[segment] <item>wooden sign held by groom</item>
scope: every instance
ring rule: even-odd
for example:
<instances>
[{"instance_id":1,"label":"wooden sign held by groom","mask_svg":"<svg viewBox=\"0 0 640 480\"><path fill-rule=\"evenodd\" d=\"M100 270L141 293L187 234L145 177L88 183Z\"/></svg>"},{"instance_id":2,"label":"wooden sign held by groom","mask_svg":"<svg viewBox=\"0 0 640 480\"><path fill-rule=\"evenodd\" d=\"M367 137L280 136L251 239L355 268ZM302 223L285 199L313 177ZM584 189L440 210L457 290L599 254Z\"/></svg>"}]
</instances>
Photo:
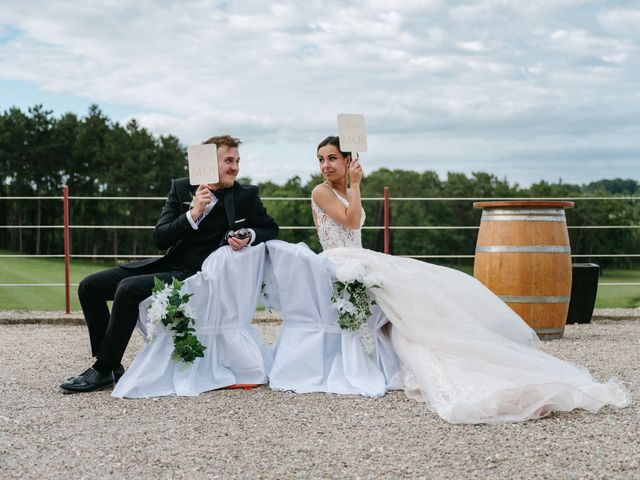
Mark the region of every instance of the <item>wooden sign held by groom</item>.
<instances>
[{"instance_id":1,"label":"wooden sign held by groom","mask_svg":"<svg viewBox=\"0 0 640 480\"><path fill-rule=\"evenodd\" d=\"M188 155L189 177L191 185L210 184L219 182L219 176L217 156L217 148L216 144L203 144L199 145L188 146L187 151Z\"/></svg>"},{"instance_id":2,"label":"wooden sign held by groom","mask_svg":"<svg viewBox=\"0 0 640 480\"><path fill-rule=\"evenodd\" d=\"M353 157L357 157L358 152L367 152L366 132L365 129L364 115L360 114L338 114L338 126L340 149L344 152L351 152Z\"/></svg>"}]
</instances>

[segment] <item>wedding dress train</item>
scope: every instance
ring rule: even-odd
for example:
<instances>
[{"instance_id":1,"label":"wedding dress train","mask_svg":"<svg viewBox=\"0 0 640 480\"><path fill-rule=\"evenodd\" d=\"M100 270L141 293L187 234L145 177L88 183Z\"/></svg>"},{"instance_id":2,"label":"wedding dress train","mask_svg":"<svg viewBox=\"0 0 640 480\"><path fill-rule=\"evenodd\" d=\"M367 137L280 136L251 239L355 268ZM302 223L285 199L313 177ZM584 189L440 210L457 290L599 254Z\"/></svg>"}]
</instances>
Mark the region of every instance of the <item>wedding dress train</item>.
<instances>
[{"instance_id":1,"label":"wedding dress train","mask_svg":"<svg viewBox=\"0 0 640 480\"><path fill-rule=\"evenodd\" d=\"M542 352L535 332L501 300L476 279L459 271L411 259L387 255L360 248L360 236L355 237L352 230L337 224L313 203L320 240L326 250L319 256L330 259L335 266L356 262L383 280L383 287L372 289L376 302L392 325L390 339L395 353L400 360L405 392L410 397L424 402L443 419L453 423L489 423L521 421L547 416L550 412L583 409L594 412L606 405L622 407L629 403L630 395L616 379L600 384L585 369ZM347 205L347 201L336 193L339 199Z\"/></svg>"},{"instance_id":2,"label":"wedding dress train","mask_svg":"<svg viewBox=\"0 0 640 480\"><path fill-rule=\"evenodd\" d=\"M594 412L608 404L621 407L627 404L628 396L623 387L614 379L602 384L595 381L586 369L561 360L541 351L534 331L505 304L478 281L462 272L409 259L394 257L362 249L339 248L327 250L323 254L337 264L352 261L361 262L368 271L384 275L384 288L372 289L376 301L391 323L391 343L402 364L405 391L409 397L425 402L442 418L453 423L490 423L540 418L554 411L568 411L579 408Z\"/></svg>"}]
</instances>

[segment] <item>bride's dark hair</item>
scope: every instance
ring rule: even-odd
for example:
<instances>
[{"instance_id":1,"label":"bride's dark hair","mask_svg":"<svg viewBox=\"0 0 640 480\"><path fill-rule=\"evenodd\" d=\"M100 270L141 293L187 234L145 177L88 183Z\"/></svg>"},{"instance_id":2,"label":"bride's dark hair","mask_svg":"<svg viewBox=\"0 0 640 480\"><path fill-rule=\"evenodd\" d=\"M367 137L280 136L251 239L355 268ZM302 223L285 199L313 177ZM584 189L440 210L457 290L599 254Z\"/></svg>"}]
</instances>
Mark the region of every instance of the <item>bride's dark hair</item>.
<instances>
[{"instance_id":1,"label":"bride's dark hair","mask_svg":"<svg viewBox=\"0 0 640 480\"><path fill-rule=\"evenodd\" d=\"M346 157L350 156L350 152L343 152L340 147L339 138L338 136L329 136L322 141L321 141L317 148L317 151L321 148L327 145L332 145L336 147L344 157Z\"/></svg>"}]
</instances>

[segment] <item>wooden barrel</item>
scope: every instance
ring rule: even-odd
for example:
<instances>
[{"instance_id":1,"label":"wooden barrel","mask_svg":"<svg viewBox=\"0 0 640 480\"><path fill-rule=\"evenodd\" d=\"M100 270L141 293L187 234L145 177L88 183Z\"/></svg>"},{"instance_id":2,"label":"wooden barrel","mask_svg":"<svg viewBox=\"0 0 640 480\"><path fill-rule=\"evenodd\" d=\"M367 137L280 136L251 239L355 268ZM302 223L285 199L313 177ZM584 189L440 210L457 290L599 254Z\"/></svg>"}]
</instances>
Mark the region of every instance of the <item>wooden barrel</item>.
<instances>
[{"instance_id":1,"label":"wooden barrel","mask_svg":"<svg viewBox=\"0 0 640 480\"><path fill-rule=\"evenodd\" d=\"M482 208L483 212L476 247L474 265L474 276L502 299L533 328L542 340L561 338L564 332L571 293L572 271L571 253L564 209L573 207L573 202L561 201L489 201L473 203L474 208Z\"/></svg>"}]
</instances>

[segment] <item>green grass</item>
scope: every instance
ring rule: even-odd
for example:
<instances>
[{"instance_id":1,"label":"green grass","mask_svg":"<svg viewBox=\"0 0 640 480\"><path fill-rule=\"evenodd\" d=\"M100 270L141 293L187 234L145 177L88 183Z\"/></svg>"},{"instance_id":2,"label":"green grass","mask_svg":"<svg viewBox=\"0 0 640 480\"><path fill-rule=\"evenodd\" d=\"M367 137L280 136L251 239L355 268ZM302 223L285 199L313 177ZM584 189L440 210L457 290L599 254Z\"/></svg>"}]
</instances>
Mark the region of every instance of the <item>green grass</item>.
<instances>
[{"instance_id":1,"label":"green grass","mask_svg":"<svg viewBox=\"0 0 640 480\"><path fill-rule=\"evenodd\" d=\"M18 258L0 258L0 283L16 283L20 284L43 283L64 283L64 259ZM58 287L0 287L0 310L26 310L65 311L65 291L64 286ZM70 267L70 279L72 284L77 283L89 274L111 267L113 263L93 263L89 261L71 259ZM70 292L71 310L80 310L76 286L72 286ZM0 250L0 254L9 254L13 252Z\"/></svg>"},{"instance_id":2,"label":"green grass","mask_svg":"<svg viewBox=\"0 0 640 480\"><path fill-rule=\"evenodd\" d=\"M16 258L0 258L0 283L64 283L64 264L62 259ZM0 287L0 310L37 310L64 311L65 307L64 287ZM627 308L640 306L640 286L606 286L600 285L595 307L602 308L622 307ZM71 259L71 283L77 283L89 274L111 267L114 263L93 263L89 261ZM640 270L606 269L600 279L600 283L640 282ZM71 286L71 310L80 310L77 294L77 287ZM472 275L472 267L458 266L467 273ZM0 254L9 254L10 252L0 250Z\"/></svg>"},{"instance_id":3,"label":"green grass","mask_svg":"<svg viewBox=\"0 0 640 480\"><path fill-rule=\"evenodd\" d=\"M626 269L615 269L605 268L602 275L600 276L595 308L629 308L640 307L640 285L616 286L601 285L604 283L640 283L640 270ZM470 265L453 266L469 275L473 275L473 267Z\"/></svg>"},{"instance_id":4,"label":"green grass","mask_svg":"<svg viewBox=\"0 0 640 480\"><path fill-rule=\"evenodd\" d=\"M627 308L640 307L640 285L620 286L614 286L600 285L598 289L598 293L596 301L596 308L613 308L620 307ZM605 269L603 274L600 278L600 283L640 283L640 271L636 270L612 269Z\"/></svg>"}]
</instances>

